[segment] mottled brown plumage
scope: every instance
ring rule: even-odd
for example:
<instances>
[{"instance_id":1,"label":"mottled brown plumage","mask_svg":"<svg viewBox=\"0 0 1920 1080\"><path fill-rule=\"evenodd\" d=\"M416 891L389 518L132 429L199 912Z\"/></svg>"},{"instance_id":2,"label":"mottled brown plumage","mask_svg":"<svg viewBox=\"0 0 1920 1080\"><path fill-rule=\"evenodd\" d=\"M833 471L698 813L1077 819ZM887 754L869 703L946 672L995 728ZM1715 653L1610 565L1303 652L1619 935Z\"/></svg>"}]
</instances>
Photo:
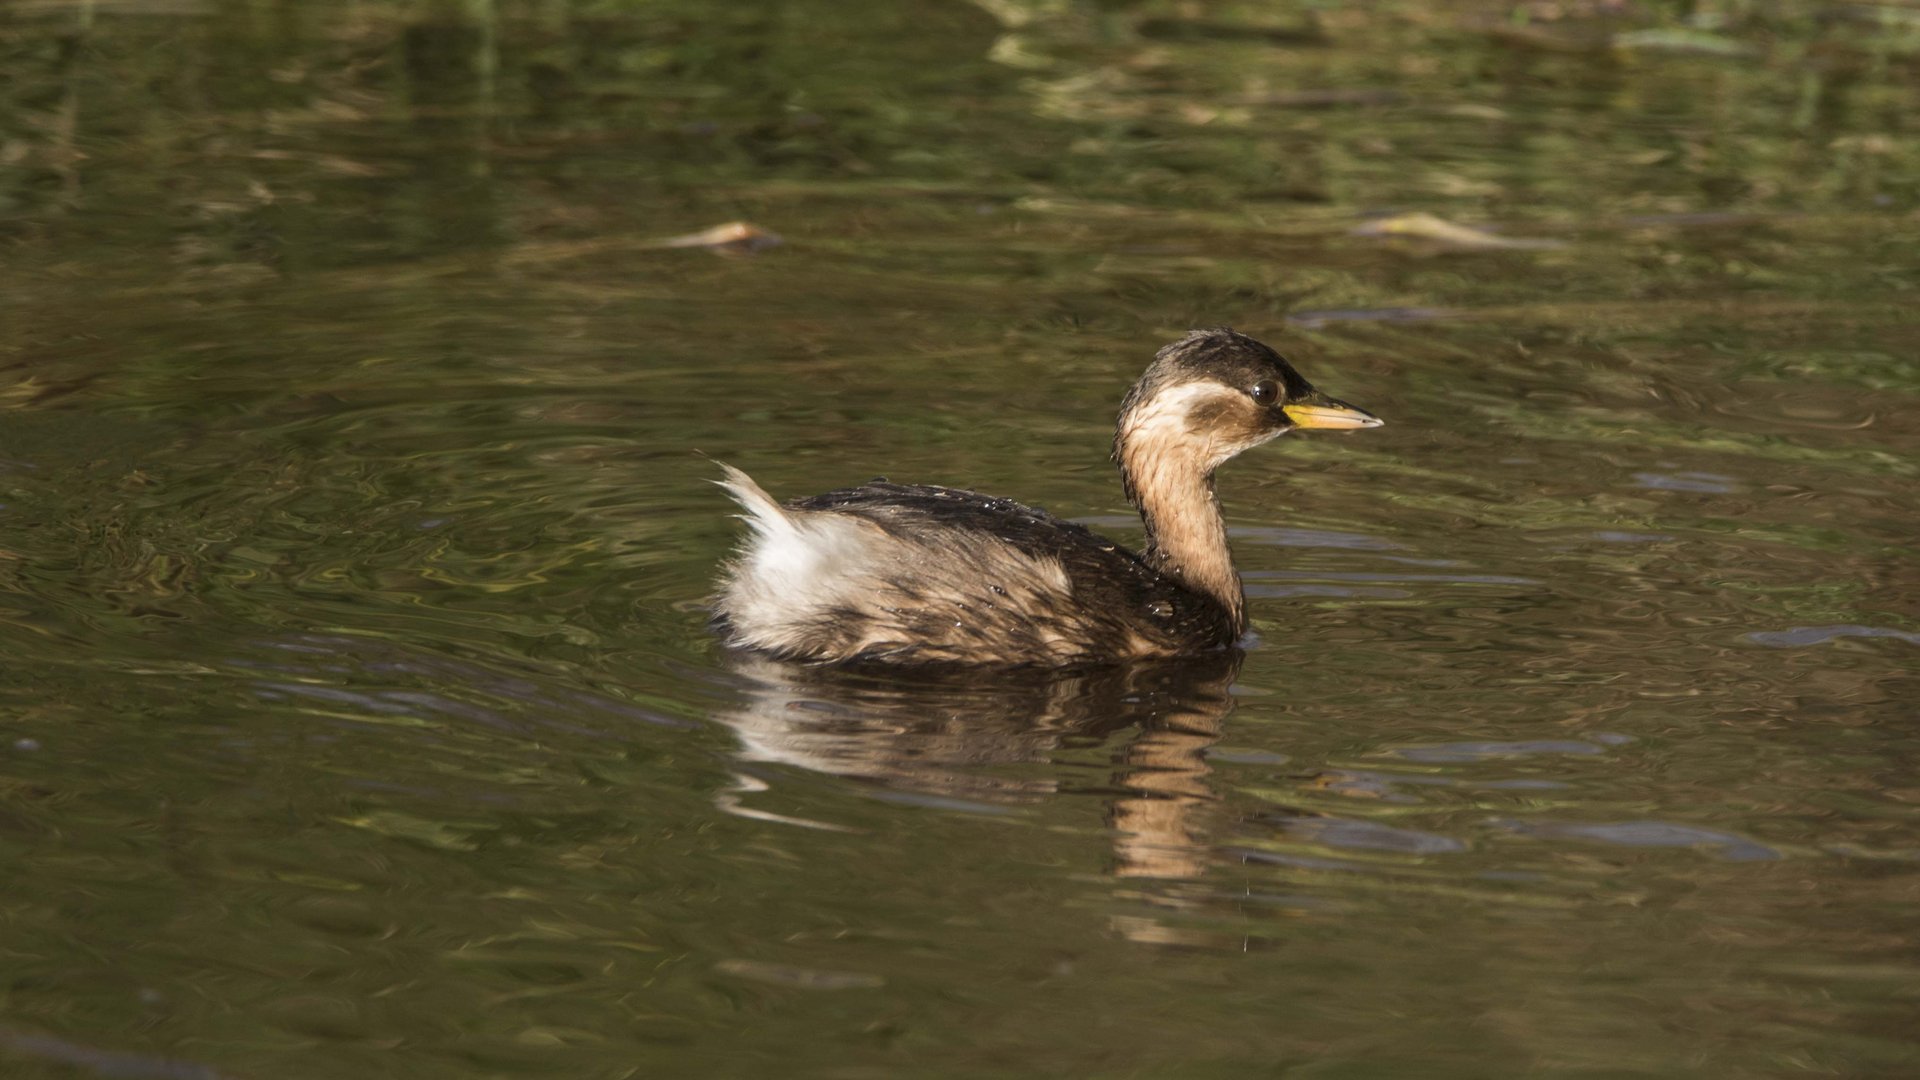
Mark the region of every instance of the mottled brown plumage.
<instances>
[{"instance_id":1,"label":"mottled brown plumage","mask_svg":"<svg viewBox=\"0 0 1920 1080\"><path fill-rule=\"evenodd\" d=\"M726 571L714 613L730 644L787 658L828 662L1059 664L1192 654L1231 647L1245 631L1244 601L1213 487L1213 471L1232 456L1297 427L1354 428L1379 424L1370 414L1322 396L1270 348L1231 330L1196 331L1163 349L1122 402L1113 451L1128 499L1141 510L1148 544L1138 555L1080 526L1019 503L959 489L876 482L779 504L734 468L723 483L746 510L753 534Z\"/></svg>"}]
</instances>

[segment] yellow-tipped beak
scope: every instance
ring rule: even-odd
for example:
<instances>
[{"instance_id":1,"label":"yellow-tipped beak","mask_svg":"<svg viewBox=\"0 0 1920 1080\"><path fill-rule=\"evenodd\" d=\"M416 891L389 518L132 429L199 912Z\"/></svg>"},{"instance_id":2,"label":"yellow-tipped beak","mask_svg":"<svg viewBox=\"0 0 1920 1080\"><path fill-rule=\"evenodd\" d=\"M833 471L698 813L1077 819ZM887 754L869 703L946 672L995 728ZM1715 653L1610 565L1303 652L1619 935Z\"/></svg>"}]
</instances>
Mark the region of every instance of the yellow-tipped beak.
<instances>
[{"instance_id":1,"label":"yellow-tipped beak","mask_svg":"<svg viewBox=\"0 0 1920 1080\"><path fill-rule=\"evenodd\" d=\"M1384 423L1381 419L1366 411L1315 392L1309 399L1284 405L1282 411L1295 426L1303 429L1348 430L1377 427Z\"/></svg>"}]
</instances>

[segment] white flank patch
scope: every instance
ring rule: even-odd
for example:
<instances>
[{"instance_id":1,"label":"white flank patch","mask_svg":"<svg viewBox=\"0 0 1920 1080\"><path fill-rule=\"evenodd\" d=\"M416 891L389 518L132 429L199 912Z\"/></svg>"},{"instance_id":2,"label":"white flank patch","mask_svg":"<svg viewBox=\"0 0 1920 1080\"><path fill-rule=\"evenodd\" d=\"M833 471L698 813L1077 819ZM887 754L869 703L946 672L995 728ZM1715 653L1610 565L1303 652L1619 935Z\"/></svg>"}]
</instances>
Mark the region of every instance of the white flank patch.
<instances>
[{"instance_id":1,"label":"white flank patch","mask_svg":"<svg viewBox=\"0 0 1920 1080\"><path fill-rule=\"evenodd\" d=\"M718 482L748 512L740 516L754 532L735 571L742 584L751 581L772 588L805 591L831 591L831 577L869 559L869 550L880 537L876 528L858 520L839 515L791 511L778 504L744 472L723 464L728 479Z\"/></svg>"},{"instance_id":2,"label":"white flank patch","mask_svg":"<svg viewBox=\"0 0 1920 1080\"><path fill-rule=\"evenodd\" d=\"M721 483L741 505L752 532L726 571L716 609L729 623L734 645L820 659L856 653L867 646L918 640L930 645L928 619L950 622L955 631L965 631L973 605L1025 607L1050 612L1071 601L1071 582L1058 560L1030 556L982 529L925 524L905 536L860 516L831 510L796 510L781 506L742 473L729 468Z\"/></svg>"},{"instance_id":3,"label":"white flank patch","mask_svg":"<svg viewBox=\"0 0 1920 1080\"><path fill-rule=\"evenodd\" d=\"M829 512L784 509L742 471L723 465L728 479L719 482L747 512L741 515L753 531L728 573L721 604L738 643L759 648L792 649L801 643L797 636L820 613L847 606L858 598L866 571L883 559L888 540L884 532L867 521Z\"/></svg>"}]
</instances>

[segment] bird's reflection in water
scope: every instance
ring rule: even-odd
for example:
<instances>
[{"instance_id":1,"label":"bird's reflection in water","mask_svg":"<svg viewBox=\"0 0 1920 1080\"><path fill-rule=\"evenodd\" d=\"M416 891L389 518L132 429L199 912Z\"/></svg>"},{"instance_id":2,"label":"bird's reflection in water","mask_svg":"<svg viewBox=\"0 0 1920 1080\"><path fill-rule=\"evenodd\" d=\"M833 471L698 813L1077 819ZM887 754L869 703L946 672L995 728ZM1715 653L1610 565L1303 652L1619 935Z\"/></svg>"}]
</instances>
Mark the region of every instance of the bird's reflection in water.
<instances>
[{"instance_id":1,"label":"bird's reflection in water","mask_svg":"<svg viewBox=\"0 0 1920 1080\"><path fill-rule=\"evenodd\" d=\"M1236 652L1177 661L1059 671L868 672L787 664L744 655L733 660L746 696L740 706L716 717L739 735L742 761L776 763L867 781L923 797L981 802L1029 802L1047 798L1060 789L1058 774L1006 767L1050 763L1064 746L1104 743L1130 728L1134 733L1117 757L1106 818L1113 828L1114 872L1117 876L1182 880L1196 878L1206 870L1212 804L1205 751L1219 739L1240 659ZM722 804L737 814L826 828L839 826L755 810L746 796L765 787L747 772Z\"/></svg>"}]
</instances>

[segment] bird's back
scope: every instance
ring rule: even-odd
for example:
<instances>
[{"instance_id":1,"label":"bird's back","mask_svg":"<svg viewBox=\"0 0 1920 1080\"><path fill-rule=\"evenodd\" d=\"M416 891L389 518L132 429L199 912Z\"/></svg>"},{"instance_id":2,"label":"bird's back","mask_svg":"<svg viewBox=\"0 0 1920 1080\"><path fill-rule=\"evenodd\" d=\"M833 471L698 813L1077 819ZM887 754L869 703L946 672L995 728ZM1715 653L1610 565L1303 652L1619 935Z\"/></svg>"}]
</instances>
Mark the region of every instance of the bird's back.
<instances>
[{"instance_id":1,"label":"bird's back","mask_svg":"<svg viewBox=\"0 0 1920 1080\"><path fill-rule=\"evenodd\" d=\"M958 489L874 482L777 505L731 469L728 486L747 509L755 533L729 570L715 612L736 644L798 659L940 663L1064 663L1186 654L1225 647L1235 639L1231 618L1219 602L1186 587L1099 534L1018 502Z\"/></svg>"}]
</instances>

